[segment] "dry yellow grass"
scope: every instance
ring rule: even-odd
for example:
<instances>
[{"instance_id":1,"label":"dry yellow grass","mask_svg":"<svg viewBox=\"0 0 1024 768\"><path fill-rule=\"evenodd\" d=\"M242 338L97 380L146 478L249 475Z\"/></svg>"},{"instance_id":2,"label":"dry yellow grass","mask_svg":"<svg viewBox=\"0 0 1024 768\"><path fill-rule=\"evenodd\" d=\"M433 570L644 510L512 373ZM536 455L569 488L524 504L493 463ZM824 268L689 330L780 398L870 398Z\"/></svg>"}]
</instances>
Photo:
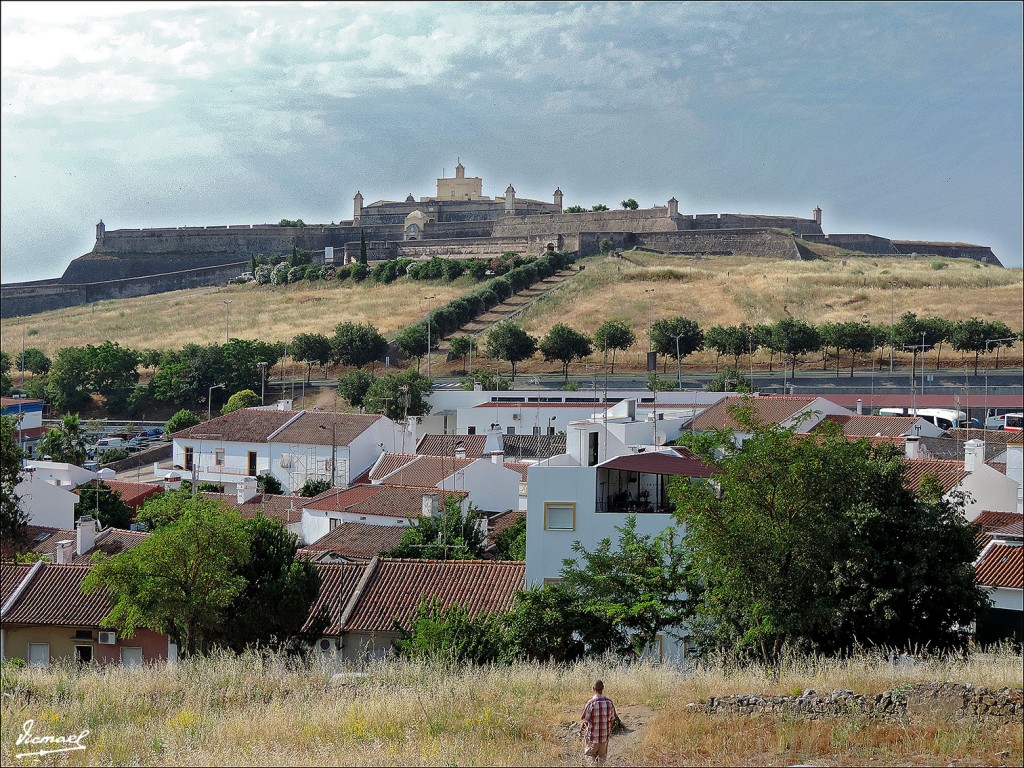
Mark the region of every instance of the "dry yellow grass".
<instances>
[{"instance_id":1,"label":"dry yellow grass","mask_svg":"<svg viewBox=\"0 0 1024 768\"><path fill-rule=\"evenodd\" d=\"M727 673L715 667L690 672L670 666L597 661L568 666L522 664L507 668L456 667L437 663L395 662L369 664L363 677L333 678L329 667L298 667L282 659L249 656L202 659L143 669L54 667L50 669L4 670L0 762L13 765L16 738L25 720L35 719L37 734L76 733L88 727L87 751L43 758L43 764L198 765L343 764L370 765L580 765L573 728L595 675L603 678L630 733L612 739L610 763L620 765L789 764L812 761L818 764L948 764L955 761L1003 766L1022 763L1021 728L974 723L872 725L843 718L823 723L783 718L720 718L685 712L685 704L715 693L787 693L806 687L876 693L902 683L947 680L997 688L1021 686L1020 656L1008 654L992 658L928 663L914 667L894 667L875 657L796 663L775 676L764 669Z\"/></svg>"},{"instance_id":2,"label":"dry yellow grass","mask_svg":"<svg viewBox=\"0 0 1024 768\"><path fill-rule=\"evenodd\" d=\"M649 312L648 298L653 296L653 319L684 314L704 327L776 321L788 314L815 323L850 320L883 323L905 311L957 320L973 316L1004 322L1019 331L1024 313L1024 272L1020 269L1002 269L963 259L832 258L814 261L788 261L746 256L712 257L703 259L630 251L623 258L599 257L585 260L586 270L518 318L530 334L540 337L558 321L589 334L605 319L625 320L639 339L633 349L617 355L617 370L642 370ZM134 348L176 349L189 342L210 343L224 339L225 301L229 301L229 335L281 343L304 331L331 334L339 321L370 322L387 335L424 316L430 294L435 307L471 289L470 283L426 284L404 280L391 285L303 283L284 287L230 286L182 291L54 311L3 322L0 346L13 356L20 350L23 329L27 346L39 347L51 357L59 347L112 340ZM539 356L518 366L523 373L556 372L561 365L544 362ZM714 365L715 353L706 351L686 358L687 369L707 369ZM435 356L436 374L461 372L461 360L445 364ZM941 362L954 365L961 357L944 344ZM1000 355L1020 363L1019 347ZM757 354L754 365L767 367L768 353ZM586 364L577 364L572 371L583 373ZM934 270L935 261L947 266ZM929 366L936 353L928 353Z\"/></svg>"},{"instance_id":3,"label":"dry yellow grass","mask_svg":"<svg viewBox=\"0 0 1024 768\"><path fill-rule=\"evenodd\" d=\"M430 302L434 308L466 292L469 283L427 284L410 281L385 286L345 283L304 282L285 286L229 286L184 290L130 299L106 301L3 321L0 347L13 356L20 352L24 329L26 347L38 347L51 357L61 347L113 341L137 349L177 349L188 343L223 343L225 332L225 301L233 302L227 306L230 337L285 343L301 332L331 335L339 321L368 322L387 335L427 315L427 295L436 297Z\"/></svg>"}]
</instances>

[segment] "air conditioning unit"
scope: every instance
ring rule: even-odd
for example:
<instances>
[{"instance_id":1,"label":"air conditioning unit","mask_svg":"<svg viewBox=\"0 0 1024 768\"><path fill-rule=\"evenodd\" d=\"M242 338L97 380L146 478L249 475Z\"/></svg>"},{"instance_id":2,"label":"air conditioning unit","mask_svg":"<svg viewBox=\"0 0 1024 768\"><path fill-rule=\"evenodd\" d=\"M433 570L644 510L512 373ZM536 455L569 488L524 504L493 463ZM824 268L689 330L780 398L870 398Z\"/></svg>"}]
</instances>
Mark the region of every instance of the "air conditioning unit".
<instances>
[{"instance_id":1,"label":"air conditioning unit","mask_svg":"<svg viewBox=\"0 0 1024 768\"><path fill-rule=\"evenodd\" d=\"M98 631L98 644L111 645L116 644L116 632L112 631Z\"/></svg>"},{"instance_id":2,"label":"air conditioning unit","mask_svg":"<svg viewBox=\"0 0 1024 768\"><path fill-rule=\"evenodd\" d=\"M324 638L320 640L320 646L321 650L326 651L330 651L332 646L331 640Z\"/></svg>"}]
</instances>

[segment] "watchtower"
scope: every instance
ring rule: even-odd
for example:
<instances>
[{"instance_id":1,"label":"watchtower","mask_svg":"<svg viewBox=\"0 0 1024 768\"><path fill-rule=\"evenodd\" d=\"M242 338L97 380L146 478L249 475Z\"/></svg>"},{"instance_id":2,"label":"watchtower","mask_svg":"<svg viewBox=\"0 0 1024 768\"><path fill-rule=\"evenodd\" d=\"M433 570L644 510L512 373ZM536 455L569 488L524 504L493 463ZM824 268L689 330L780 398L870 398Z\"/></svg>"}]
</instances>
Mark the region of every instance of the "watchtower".
<instances>
[{"instance_id":1,"label":"watchtower","mask_svg":"<svg viewBox=\"0 0 1024 768\"><path fill-rule=\"evenodd\" d=\"M360 221L363 204L363 197L358 190L354 197L353 210L353 225L359 225Z\"/></svg>"},{"instance_id":2,"label":"watchtower","mask_svg":"<svg viewBox=\"0 0 1024 768\"><path fill-rule=\"evenodd\" d=\"M505 192L504 209L506 214L514 214L515 210L515 189L510 183Z\"/></svg>"},{"instance_id":3,"label":"watchtower","mask_svg":"<svg viewBox=\"0 0 1024 768\"><path fill-rule=\"evenodd\" d=\"M557 209L557 213L562 213L563 203L563 194L560 188L556 188L553 194L553 201Z\"/></svg>"}]
</instances>

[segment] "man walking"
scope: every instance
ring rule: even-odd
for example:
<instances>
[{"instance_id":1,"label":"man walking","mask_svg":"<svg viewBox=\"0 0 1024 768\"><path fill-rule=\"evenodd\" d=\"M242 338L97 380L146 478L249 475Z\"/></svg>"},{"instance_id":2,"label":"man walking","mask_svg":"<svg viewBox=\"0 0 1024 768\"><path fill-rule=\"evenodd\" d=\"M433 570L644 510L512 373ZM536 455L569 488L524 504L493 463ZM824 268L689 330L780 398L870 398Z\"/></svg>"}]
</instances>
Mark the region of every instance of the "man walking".
<instances>
[{"instance_id":1,"label":"man walking","mask_svg":"<svg viewBox=\"0 0 1024 768\"><path fill-rule=\"evenodd\" d=\"M588 702L582 716L581 733L584 737L584 754L594 764L603 765L607 758L607 750L612 728L617 716L614 704L610 699L603 695L603 681L596 680L593 687L594 695Z\"/></svg>"}]
</instances>

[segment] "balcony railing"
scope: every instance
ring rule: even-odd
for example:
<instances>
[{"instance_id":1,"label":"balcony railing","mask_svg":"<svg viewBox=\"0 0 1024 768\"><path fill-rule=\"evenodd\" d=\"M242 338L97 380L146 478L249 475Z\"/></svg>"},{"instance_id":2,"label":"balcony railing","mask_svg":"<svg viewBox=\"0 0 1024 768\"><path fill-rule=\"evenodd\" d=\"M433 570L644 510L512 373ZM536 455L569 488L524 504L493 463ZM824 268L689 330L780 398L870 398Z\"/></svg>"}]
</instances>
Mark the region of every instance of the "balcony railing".
<instances>
[{"instance_id":1,"label":"balcony railing","mask_svg":"<svg viewBox=\"0 0 1024 768\"><path fill-rule=\"evenodd\" d=\"M200 475L213 476L213 475L220 476L243 477L250 476L249 467L247 462L237 462L227 461L223 464L219 465L211 461L212 462L197 462L195 466ZM265 460L257 460L256 465L256 475L264 474L269 471L269 462Z\"/></svg>"},{"instance_id":2,"label":"balcony railing","mask_svg":"<svg viewBox=\"0 0 1024 768\"><path fill-rule=\"evenodd\" d=\"M618 501L596 501L596 511L600 513L627 514L673 514L676 506L671 502L660 504L640 500Z\"/></svg>"}]
</instances>

